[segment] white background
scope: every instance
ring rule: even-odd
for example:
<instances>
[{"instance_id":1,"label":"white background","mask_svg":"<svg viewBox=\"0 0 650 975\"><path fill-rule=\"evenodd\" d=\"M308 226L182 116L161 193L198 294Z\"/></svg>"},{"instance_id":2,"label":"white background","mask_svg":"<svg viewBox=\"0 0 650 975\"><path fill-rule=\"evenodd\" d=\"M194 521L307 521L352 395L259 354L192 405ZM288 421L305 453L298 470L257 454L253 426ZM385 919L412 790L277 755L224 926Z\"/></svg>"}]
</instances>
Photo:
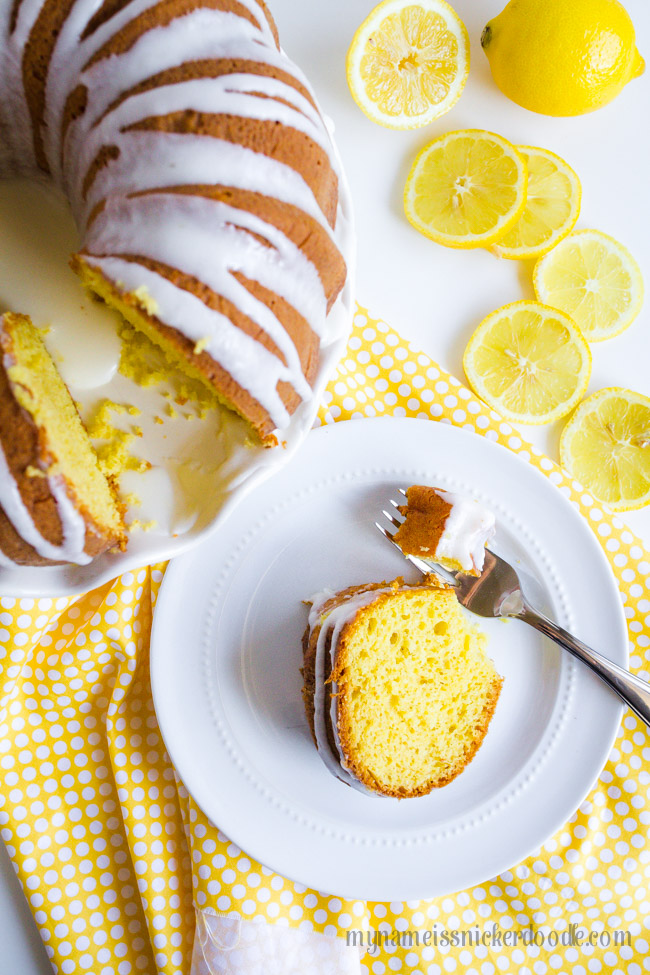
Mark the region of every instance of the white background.
<instances>
[{"instance_id":1,"label":"white background","mask_svg":"<svg viewBox=\"0 0 650 975\"><path fill-rule=\"evenodd\" d=\"M392 132L369 122L350 98L345 77L345 54L354 31L374 5L367 0L270 0L285 50L307 73L325 110L335 121L336 137L352 190L358 233L357 300L462 379L462 352L471 333L482 318L502 304L533 295L530 263L499 261L486 251L459 252L441 247L419 235L403 217L402 190L414 156L431 138L454 129L471 127L495 130L517 144L546 146L566 159L578 173L583 187L582 213L577 227L596 227L620 239L635 255L650 290L650 182L647 169L650 156L650 72L631 83L617 100L594 114L576 118L555 119L533 114L508 101L493 84L479 41L483 25L503 8L506 0L453 0L471 38L471 68L464 94L451 112L423 130ZM3 847L0 851L0 975L50 975L51 969ZM593 346L593 372L589 392L611 385L621 385L650 395L650 298L636 322L620 337ZM645 0L625 0L634 21L640 50L650 64L650 4ZM523 434L556 459L562 421L549 428L521 427ZM650 541L650 508L626 516L632 528Z\"/></svg>"}]
</instances>

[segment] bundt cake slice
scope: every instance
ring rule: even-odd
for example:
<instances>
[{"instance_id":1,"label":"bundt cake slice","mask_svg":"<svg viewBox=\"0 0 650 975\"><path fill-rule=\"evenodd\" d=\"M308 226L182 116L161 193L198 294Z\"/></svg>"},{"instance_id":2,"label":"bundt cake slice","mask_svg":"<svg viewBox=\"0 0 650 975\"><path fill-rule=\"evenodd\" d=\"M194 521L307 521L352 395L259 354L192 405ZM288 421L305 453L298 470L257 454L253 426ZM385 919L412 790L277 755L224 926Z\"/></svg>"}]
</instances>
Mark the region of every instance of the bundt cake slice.
<instances>
[{"instance_id":1,"label":"bundt cake slice","mask_svg":"<svg viewBox=\"0 0 650 975\"><path fill-rule=\"evenodd\" d=\"M26 316L7 313L0 320L0 566L12 568L18 565L86 564L94 557L115 546L125 548L126 531L112 488L98 467L96 457L71 397L44 345L38 332Z\"/></svg>"},{"instance_id":2,"label":"bundt cake slice","mask_svg":"<svg viewBox=\"0 0 650 975\"><path fill-rule=\"evenodd\" d=\"M483 741L499 697L502 681L485 652L486 636L467 622L452 590L430 575L421 585L405 585L400 578L392 582L352 587L336 594L325 592L314 596L303 642L304 703L309 724L321 758L334 775L359 791L400 798L421 796L452 781L469 764Z\"/></svg>"},{"instance_id":3,"label":"bundt cake slice","mask_svg":"<svg viewBox=\"0 0 650 975\"><path fill-rule=\"evenodd\" d=\"M347 332L345 316L327 315L347 276L339 242L343 239L337 164L330 137L308 83L280 48L272 16L260 0L36 0L0 4L0 175L49 175L67 196L80 233L80 249L71 264L87 288L162 347L174 363L212 389L219 400L246 418L256 439L266 444L281 442L298 405L312 399L322 351Z\"/></svg>"},{"instance_id":4,"label":"bundt cake slice","mask_svg":"<svg viewBox=\"0 0 650 975\"><path fill-rule=\"evenodd\" d=\"M461 571L478 576L483 569L486 547L495 533L495 516L476 500L462 495L428 486L415 485L408 488L406 495L407 504L398 507L405 520L392 538L405 554L431 560L452 571Z\"/></svg>"}]
</instances>

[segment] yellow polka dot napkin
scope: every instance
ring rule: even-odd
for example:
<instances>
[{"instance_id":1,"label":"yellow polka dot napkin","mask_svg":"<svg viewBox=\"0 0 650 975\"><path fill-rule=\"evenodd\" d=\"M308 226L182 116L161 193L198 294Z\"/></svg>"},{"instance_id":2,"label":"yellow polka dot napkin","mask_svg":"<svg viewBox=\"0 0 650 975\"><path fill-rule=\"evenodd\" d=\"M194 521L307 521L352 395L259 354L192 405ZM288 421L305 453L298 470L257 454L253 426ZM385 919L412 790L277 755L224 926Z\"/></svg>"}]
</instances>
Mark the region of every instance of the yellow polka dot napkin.
<instances>
[{"instance_id":1,"label":"yellow polka dot napkin","mask_svg":"<svg viewBox=\"0 0 650 975\"><path fill-rule=\"evenodd\" d=\"M382 904L347 901L306 889L253 861L204 817L180 784L165 752L153 710L149 678L149 642L152 614L164 565L126 574L91 593L60 599L0 599L0 825L4 839L56 972L98 975L252 973L327 973L332 975L465 972L471 975L613 972L636 975L649 970L650 881L648 740L645 727L627 711L608 763L591 794L567 824L526 861L477 887L432 901ZM629 626L632 670L648 680L650 636L650 557L626 527L435 363L359 307L348 350L327 391L319 423L382 414L424 417L465 427L504 444L541 470L578 506L595 531L618 578ZM345 943L346 932L370 932L370 949L363 955ZM520 934L516 947L508 934Z\"/></svg>"}]
</instances>

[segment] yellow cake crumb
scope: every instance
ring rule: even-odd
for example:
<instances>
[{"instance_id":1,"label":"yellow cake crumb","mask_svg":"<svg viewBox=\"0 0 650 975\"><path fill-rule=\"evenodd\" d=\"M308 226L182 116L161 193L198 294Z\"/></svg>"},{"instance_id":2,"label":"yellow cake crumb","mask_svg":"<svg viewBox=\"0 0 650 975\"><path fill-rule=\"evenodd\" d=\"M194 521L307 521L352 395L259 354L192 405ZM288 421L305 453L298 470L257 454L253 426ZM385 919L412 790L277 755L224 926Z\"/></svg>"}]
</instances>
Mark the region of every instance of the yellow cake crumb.
<instances>
[{"instance_id":1,"label":"yellow cake crumb","mask_svg":"<svg viewBox=\"0 0 650 975\"><path fill-rule=\"evenodd\" d=\"M158 385L167 379L167 374L162 353L148 338L123 321L118 329L122 344L119 367L120 373L142 387L147 388Z\"/></svg>"},{"instance_id":2,"label":"yellow cake crumb","mask_svg":"<svg viewBox=\"0 0 650 975\"><path fill-rule=\"evenodd\" d=\"M92 438L101 439L107 439L111 437L116 429L112 421L111 413L122 414L127 414L133 416L139 416L141 411L135 405L118 403L109 399L103 399L98 404L93 415L86 425L87 431Z\"/></svg>"},{"instance_id":3,"label":"yellow cake crumb","mask_svg":"<svg viewBox=\"0 0 650 975\"><path fill-rule=\"evenodd\" d=\"M132 434L117 429L112 438L103 444L98 444L95 448L100 468L106 476L116 476L127 470L135 471L140 473L147 470L151 467L150 463L131 454L128 448L135 438Z\"/></svg>"},{"instance_id":4,"label":"yellow cake crumb","mask_svg":"<svg viewBox=\"0 0 650 975\"><path fill-rule=\"evenodd\" d=\"M128 527L130 531L136 530L140 530L144 532L152 530L157 527L157 520L143 521L139 519L135 519L129 523Z\"/></svg>"},{"instance_id":5,"label":"yellow cake crumb","mask_svg":"<svg viewBox=\"0 0 650 975\"><path fill-rule=\"evenodd\" d=\"M133 291L133 295L146 312L151 315L156 315L159 309L158 303L149 292L146 286L142 285Z\"/></svg>"},{"instance_id":6,"label":"yellow cake crumb","mask_svg":"<svg viewBox=\"0 0 650 975\"><path fill-rule=\"evenodd\" d=\"M171 403L167 403L166 410L167 415L171 418L177 418L178 414L177 410L173 407Z\"/></svg>"},{"instance_id":7,"label":"yellow cake crumb","mask_svg":"<svg viewBox=\"0 0 650 975\"><path fill-rule=\"evenodd\" d=\"M160 425L162 425L164 422L162 418L156 415L153 419L154 419L154 422Z\"/></svg>"},{"instance_id":8,"label":"yellow cake crumb","mask_svg":"<svg viewBox=\"0 0 650 975\"><path fill-rule=\"evenodd\" d=\"M198 416L203 418L218 405L218 398L215 392L206 386L204 382L179 371L179 365L168 358L163 350L143 334L125 322L120 325L119 333L122 340L122 348L119 369L120 373L144 388L164 385L169 388L161 389L161 394L181 405L190 402Z\"/></svg>"},{"instance_id":9,"label":"yellow cake crumb","mask_svg":"<svg viewBox=\"0 0 650 975\"><path fill-rule=\"evenodd\" d=\"M141 500L139 496L132 492L122 496L122 502L128 506L136 507L141 505Z\"/></svg>"},{"instance_id":10,"label":"yellow cake crumb","mask_svg":"<svg viewBox=\"0 0 650 975\"><path fill-rule=\"evenodd\" d=\"M38 468L32 465L28 465L25 470L25 472L29 477L44 478L47 476L45 472Z\"/></svg>"},{"instance_id":11,"label":"yellow cake crumb","mask_svg":"<svg viewBox=\"0 0 650 975\"><path fill-rule=\"evenodd\" d=\"M104 443L94 444L100 468L106 476L117 476L126 470L141 472L150 468L150 463L133 455L129 448L136 438L135 434L121 429L114 424L112 414L140 415L140 410L133 405L118 403L109 399L104 399L99 402L87 424L88 435L95 441L105 441Z\"/></svg>"},{"instance_id":12,"label":"yellow cake crumb","mask_svg":"<svg viewBox=\"0 0 650 975\"><path fill-rule=\"evenodd\" d=\"M195 343L193 351L197 355L206 349L209 343L209 337L206 336L202 338Z\"/></svg>"}]
</instances>

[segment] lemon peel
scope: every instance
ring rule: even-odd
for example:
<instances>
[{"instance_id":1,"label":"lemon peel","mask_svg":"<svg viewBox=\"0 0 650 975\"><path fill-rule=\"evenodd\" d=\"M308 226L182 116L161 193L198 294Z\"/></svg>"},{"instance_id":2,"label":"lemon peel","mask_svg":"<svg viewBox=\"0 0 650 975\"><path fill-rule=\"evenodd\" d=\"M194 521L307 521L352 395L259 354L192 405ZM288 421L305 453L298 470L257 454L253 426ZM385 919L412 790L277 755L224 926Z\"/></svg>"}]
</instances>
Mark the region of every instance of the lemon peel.
<instances>
[{"instance_id":1,"label":"lemon peel","mask_svg":"<svg viewBox=\"0 0 650 975\"><path fill-rule=\"evenodd\" d=\"M352 96L362 110L371 120L389 128L410 129L425 125L449 110L460 97L469 72L470 48L467 30L454 9L444 0L385 0L373 10L356 31L347 55L346 66L347 79Z\"/></svg>"},{"instance_id":2,"label":"lemon peel","mask_svg":"<svg viewBox=\"0 0 650 975\"><path fill-rule=\"evenodd\" d=\"M512 144L501 136L484 130L469 129L450 132L429 143L416 157L406 182L404 201L406 216L413 226L426 236L447 247L464 248L488 246L498 240L512 227L523 212L526 203L527 173L525 159Z\"/></svg>"},{"instance_id":3,"label":"lemon peel","mask_svg":"<svg viewBox=\"0 0 650 975\"><path fill-rule=\"evenodd\" d=\"M588 345L574 322L563 313L537 302L524 300L511 303L498 309L483 320L472 335L464 353L463 364L469 384L477 395L509 421L536 425L549 423L569 413L578 403L586 391L591 372L591 353Z\"/></svg>"}]
</instances>

